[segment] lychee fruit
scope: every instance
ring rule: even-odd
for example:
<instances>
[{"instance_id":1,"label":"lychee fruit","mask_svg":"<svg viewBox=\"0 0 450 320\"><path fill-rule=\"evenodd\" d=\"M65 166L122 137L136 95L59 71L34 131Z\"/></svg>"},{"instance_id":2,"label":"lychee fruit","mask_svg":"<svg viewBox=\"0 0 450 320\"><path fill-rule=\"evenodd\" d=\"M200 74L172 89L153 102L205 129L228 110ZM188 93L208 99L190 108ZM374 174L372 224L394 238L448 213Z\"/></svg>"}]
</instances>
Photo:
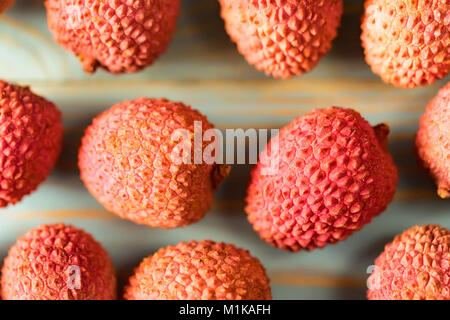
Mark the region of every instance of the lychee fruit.
<instances>
[{"instance_id":1,"label":"lychee fruit","mask_svg":"<svg viewBox=\"0 0 450 320\"><path fill-rule=\"evenodd\" d=\"M409 88L430 84L444 77L449 73L450 67L450 1L446 0L366 0L365 5L365 12L362 25L362 44L365 50L366 61L371 67L374 73L378 74L384 82L393 84L398 87Z\"/></svg>"},{"instance_id":2,"label":"lychee fruit","mask_svg":"<svg viewBox=\"0 0 450 320\"><path fill-rule=\"evenodd\" d=\"M248 251L237 248L233 244L217 243L210 240L204 240L199 242L193 241L187 243L183 242L178 245L160 249L155 254L144 259L130 278L129 283L125 289L124 297L128 300L268 300L272 298L268 278L263 267L257 258L252 257Z\"/></svg>"},{"instance_id":3,"label":"lychee fruit","mask_svg":"<svg viewBox=\"0 0 450 320\"><path fill-rule=\"evenodd\" d=\"M111 300L116 298L116 280L112 263L107 253L97 241L89 234L72 226L60 224L43 225L31 230L22 237L17 240L16 244L12 246L4 262L1 281L1 291L2 299L9 300Z\"/></svg>"},{"instance_id":4,"label":"lychee fruit","mask_svg":"<svg viewBox=\"0 0 450 320\"><path fill-rule=\"evenodd\" d=\"M4 12L7 9L13 5L15 1L13 0L0 0L0 13Z\"/></svg>"},{"instance_id":5,"label":"lychee fruit","mask_svg":"<svg viewBox=\"0 0 450 320\"><path fill-rule=\"evenodd\" d=\"M73 52L79 59L84 70L89 73L93 73L99 66L114 74L136 72L152 64L166 49L170 42L176 27L176 20L179 12L180 0L143 0L127 1L123 0L111 1L89 0L46 0L47 15L49 27L56 41L69 51Z\"/></svg>"},{"instance_id":6,"label":"lychee fruit","mask_svg":"<svg viewBox=\"0 0 450 320\"><path fill-rule=\"evenodd\" d=\"M227 166L194 159L190 156L195 153L202 155L212 143L202 138L206 131L213 128L205 116L188 106L163 99L138 98L138 99L117 104L94 119L92 125L86 130L79 153L79 165L82 179L93 196L109 210L126 219L153 227L170 228L185 226L201 219L210 208L216 188L227 175L229 170ZM179 148L183 140L189 144L191 150ZM189 157L176 159L181 152ZM200 134L200 143L195 139ZM183 135L187 139L177 139Z\"/></svg>"},{"instance_id":7,"label":"lychee fruit","mask_svg":"<svg viewBox=\"0 0 450 320\"><path fill-rule=\"evenodd\" d=\"M416 137L416 148L421 162L437 183L438 187L438 195L443 198L450 198L450 82L445 87L441 89L437 95L428 105L425 114L421 117L419 130Z\"/></svg>"},{"instance_id":8,"label":"lychee fruit","mask_svg":"<svg viewBox=\"0 0 450 320\"><path fill-rule=\"evenodd\" d=\"M385 246L385 250L375 261L375 268L368 280L369 289L367 295L370 300L450 300L450 233L448 229L435 225L413 227L396 236L393 241Z\"/></svg>"},{"instance_id":9,"label":"lychee fruit","mask_svg":"<svg viewBox=\"0 0 450 320\"><path fill-rule=\"evenodd\" d=\"M220 0L221 6L221 15L225 22L226 29L231 38L237 45L239 52L244 55L248 62L259 70L276 78L288 78L308 72L316 66L321 58L330 50L332 40L336 37L343 9L343 0L323 0L319 1L311 0Z\"/></svg>"},{"instance_id":10,"label":"lychee fruit","mask_svg":"<svg viewBox=\"0 0 450 320\"><path fill-rule=\"evenodd\" d=\"M5 207L10 204L14 204L33 191L45 180L54 166L62 147L63 128L60 112L54 104L35 94L27 87L22 87L0 80L0 203L0 207Z\"/></svg>"},{"instance_id":11,"label":"lychee fruit","mask_svg":"<svg viewBox=\"0 0 450 320\"><path fill-rule=\"evenodd\" d=\"M317 110L297 119L279 131L279 135L273 138L260 156L260 160L252 172L248 190L246 211L250 222L263 239L274 246L290 251L307 250L324 247L327 243L335 243L346 238L370 222L372 218L384 211L393 198L398 180L398 171L387 149L388 126L384 124L373 127L355 110L333 107L328 109Z\"/></svg>"}]
</instances>

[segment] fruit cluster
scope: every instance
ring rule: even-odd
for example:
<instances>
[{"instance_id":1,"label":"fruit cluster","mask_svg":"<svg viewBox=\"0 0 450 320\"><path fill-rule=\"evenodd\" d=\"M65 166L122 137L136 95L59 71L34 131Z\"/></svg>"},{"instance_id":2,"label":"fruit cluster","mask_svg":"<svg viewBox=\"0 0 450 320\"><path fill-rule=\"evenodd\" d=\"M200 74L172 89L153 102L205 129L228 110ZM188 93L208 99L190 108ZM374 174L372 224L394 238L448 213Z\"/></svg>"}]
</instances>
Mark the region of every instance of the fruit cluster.
<instances>
[{"instance_id":1,"label":"fruit cluster","mask_svg":"<svg viewBox=\"0 0 450 320\"><path fill-rule=\"evenodd\" d=\"M246 198L248 219L262 239L274 246L288 251L311 250L346 239L384 211L393 199L398 181L398 170L387 147L389 128L385 123L373 127L355 110L337 107L312 111L287 125L270 141L252 172ZM180 153L172 136L181 130L188 144L195 144L195 122L202 122L202 133L214 127L203 114L180 102L143 97L119 103L95 118L83 137L78 158L81 178L89 191L105 208L123 218L152 227L168 228L183 227L201 220L211 206L215 192L231 168L218 162L196 162L195 152L204 153L210 144L204 142L199 149L181 156L186 161L178 162L171 156ZM130 1L98 1L82 2L47 0L48 23L56 41L77 55L86 71L92 72L101 67L113 73L135 72L153 63L166 49L174 32L180 0ZM336 35L342 13L342 0L220 0L226 29L242 54L257 68L277 78L285 78L309 72L328 51ZM42 225L28 232L11 248L2 268L1 295L3 299L113 299L117 297L114 269L106 251L87 233L71 225ZM431 83L447 75L450 68L450 1L367 0L362 26L362 39L367 61L382 79L397 86L410 88ZM271 299L269 280L261 263L248 252L233 245L205 240L187 242L161 249L144 260L131 277L124 293L124 299ZM24 87L0 81L0 207L13 205L32 192L47 178L61 150L63 130L60 112L54 104ZM435 225L413 227L394 239L376 261L376 269L370 278L369 299L450 299L450 234L448 229ZM419 160L437 183L439 197L450 198L450 86L449 82L429 104L421 120L415 143ZM0 1L0 11L10 5L10 1ZM275 163L277 167L274 174L265 174Z\"/></svg>"},{"instance_id":2,"label":"fruit cluster","mask_svg":"<svg viewBox=\"0 0 450 320\"><path fill-rule=\"evenodd\" d=\"M175 31L177 18L180 10L180 0L169 0L101 1L45 0L49 27L56 41L77 56L86 72L93 73L99 66L112 73L134 73L152 64L167 48ZM219 0L221 7L221 15L225 23L226 30L242 55L259 70L276 78L288 78L310 72L331 48L332 40L336 38L343 10L343 0ZM445 0L366 0L362 26L361 38L367 62L375 73L384 81L399 87L410 88L430 84L445 77L450 72L450 53L448 49L450 44L450 2ZM0 0L0 13L13 4L15 0Z\"/></svg>"}]
</instances>

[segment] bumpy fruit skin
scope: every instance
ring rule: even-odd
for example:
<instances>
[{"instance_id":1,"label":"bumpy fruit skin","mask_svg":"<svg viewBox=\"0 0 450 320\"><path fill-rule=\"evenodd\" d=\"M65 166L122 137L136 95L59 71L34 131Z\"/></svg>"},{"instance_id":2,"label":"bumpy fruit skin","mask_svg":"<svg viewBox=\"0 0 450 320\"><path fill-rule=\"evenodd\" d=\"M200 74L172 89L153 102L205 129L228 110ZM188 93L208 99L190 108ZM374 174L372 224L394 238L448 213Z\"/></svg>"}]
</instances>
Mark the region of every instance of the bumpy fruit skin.
<instances>
[{"instance_id":1,"label":"bumpy fruit skin","mask_svg":"<svg viewBox=\"0 0 450 320\"><path fill-rule=\"evenodd\" d=\"M93 196L109 210L124 218L153 227L170 228L185 226L201 219L209 209L212 202L215 190L228 173L228 168L222 165L208 164L202 159L198 164L189 156L190 163L173 158L182 140L178 140L176 133L184 129L192 148L192 153L195 148L195 121L201 122L201 131L196 129L203 136L206 130L213 128L204 115L183 104L171 102L165 99L155 99L139 98L133 101L126 101L116 105L96 118L86 131L79 153L79 165L82 179ZM206 148L212 142L202 141L202 155Z\"/></svg>"},{"instance_id":2,"label":"bumpy fruit skin","mask_svg":"<svg viewBox=\"0 0 450 320\"><path fill-rule=\"evenodd\" d=\"M252 257L248 251L237 248L233 244L217 243L210 240L204 240L199 242L192 241L188 243L183 242L178 245L160 249L155 254L144 259L131 277L125 291L124 297L128 300L268 300L272 298L268 279L264 268L256 258Z\"/></svg>"},{"instance_id":3,"label":"bumpy fruit skin","mask_svg":"<svg viewBox=\"0 0 450 320\"><path fill-rule=\"evenodd\" d=\"M316 110L295 120L287 126L281 129L279 135L271 140L265 150L261 153L259 162L253 170L247 196L247 208L248 218L262 238L274 246L291 251L305 249L310 250L343 240L371 221L373 217L384 211L393 198L398 180L398 173L392 158L387 149L387 136L390 129L385 125L379 125L374 128L354 110L334 107L328 109Z\"/></svg>"},{"instance_id":4,"label":"bumpy fruit skin","mask_svg":"<svg viewBox=\"0 0 450 320\"><path fill-rule=\"evenodd\" d=\"M9 300L111 300L116 298L116 280L112 263L107 253L97 241L89 234L72 226L67 226L63 224L43 225L31 230L22 237L18 239L15 245L10 249L2 270L1 289L2 299Z\"/></svg>"},{"instance_id":5,"label":"bumpy fruit skin","mask_svg":"<svg viewBox=\"0 0 450 320\"><path fill-rule=\"evenodd\" d=\"M362 43L365 50L366 60L374 72L380 76L384 82L393 84L398 87L409 88L430 84L446 76L450 70L450 0L367 0L365 4L365 13L362 25Z\"/></svg>"},{"instance_id":6,"label":"bumpy fruit skin","mask_svg":"<svg viewBox=\"0 0 450 320\"><path fill-rule=\"evenodd\" d=\"M428 105L425 113L421 118L419 130L416 137L416 146L417 152L422 164L435 180L438 186L438 195L443 198L450 198L450 82L445 87L441 89L437 95Z\"/></svg>"},{"instance_id":7,"label":"bumpy fruit skin","mask_svg":"<svg viewBox=\"0 0 450 320\"><path fill-rule=\"evenodd\" d=\"M336 37L343 9L343 0L299 0L295 1L289 0L220 0L222 17L225 21L226 29L231 38L237 45L239 52L244 55L248 62L261 71L276 78L288 78L308 72L315 67L321 58L330 50L332 40Z\"/></svg>"},{"instance_id":8,"label":"bumpy fruit skin","mask_svg":"<svg viewBox=\"0 0 450 320\"><path fill-rule=\"evenodd\" d=\"M27 87L16 86L0 80L0 203L0 207L5 207L10 204L14 204L33 191L45 180L54 166L62 147L63 128L61 118L61 114L54 104L37 95L33 94Z\"/></svg>"},{"instance_id":9,"label":"bumpy fruit skin","mask_svg":"<svg viewBox=\"0 0 450 320\"><path fill-rule=\"evenodd\" d=\"M13 5L15 1L13 0L0 0L0 13L1 13Z\"/></svg>"},{"instance_id":10,"label":"bumpy fruit skin","mask_svg":"<svg viewBox=\"0 0 450 320\"><path fill-rule=\"evenodd\" d=\"M416 226L395 237L392 243L386 245L384 252L376 259L374 271L368 279L369 288L368 293L368 299L374 300L450 300L450 233L448 229L435 225L427 225L425 226Z\"/></svg>"},{"instance_id":11,"label":"bumpy fruit skin","mask_svg":"<svg viewBox=\"0 0 450 320\"><path fill-rule=\"evenodd\" d=\"M152 64L166 49L176 28L176 20L179 12L180 0L137 0L133 1L123 0L108 1L92 0L46 0L48 25L56 41L68 50L76 54L86 72L93 73L99 65L112 73L132 73L140 70Z\"/></svg>"}]
</instances>

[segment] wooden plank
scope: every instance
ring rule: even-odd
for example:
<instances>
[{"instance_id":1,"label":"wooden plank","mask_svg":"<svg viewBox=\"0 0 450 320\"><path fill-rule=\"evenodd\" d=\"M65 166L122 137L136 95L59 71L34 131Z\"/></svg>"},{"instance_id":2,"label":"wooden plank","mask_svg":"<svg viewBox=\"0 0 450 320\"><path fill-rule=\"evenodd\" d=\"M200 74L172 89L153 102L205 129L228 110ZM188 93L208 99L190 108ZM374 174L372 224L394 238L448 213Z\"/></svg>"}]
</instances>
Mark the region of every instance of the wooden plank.
<instances>
[{"instance_id":1,"label":"wooden plank","mask_svg":"<svg viewBox=\"0 0 450 320\"><path fill-rule=\"evenodd\" d=\"M77 60L53 41L45 23L45 13L40 0L18 0L16 6L0 19L0 78L32 86L33 90L58 104L63 113L66 132L63 154L51 177L34 193L15 206L1 210L0 257L4 257L17 237L38 224L64 221L86 229L96 237L110 253L123 282L128 272L144 257L161 247L181 241L210 238L219 241L232 242L249 250L262 261L271 275L274 298L326 298L365 298L366 270L394 235L415 224L436 223L450 227L449 202L438 199L435 194L435 186L416 163L413 147L414 135L421 115L427 103L449 78L427 87L407 91L383 84L365 63L359 37L363 0L346 0L342 27L332 50L312 72L302 77L284 81L268 78L247 64L226 35L219 14L218 2L209 0L184 0L177 33L167 52L152 67L133 75L114 76L101 71L91 77L83 73ZM271 247L260 240L247 221L243 208L250 166L233 166L232 173L221 187L211 210L201 222L183 229L165 230L146 228L118 218L105 210L89 194L80 180L76 169L77 151L83 131L95 116L115 103L138 96L161 97L183 101L205 113L218 128L278 128L310 110L335 105L351 107L359 111L372 123L387 122L391 127L390 148L399 167L401 177L395 200L385 212L362 230L343 242L312 252L288 253Z\"/></svg>"}]
</instances>

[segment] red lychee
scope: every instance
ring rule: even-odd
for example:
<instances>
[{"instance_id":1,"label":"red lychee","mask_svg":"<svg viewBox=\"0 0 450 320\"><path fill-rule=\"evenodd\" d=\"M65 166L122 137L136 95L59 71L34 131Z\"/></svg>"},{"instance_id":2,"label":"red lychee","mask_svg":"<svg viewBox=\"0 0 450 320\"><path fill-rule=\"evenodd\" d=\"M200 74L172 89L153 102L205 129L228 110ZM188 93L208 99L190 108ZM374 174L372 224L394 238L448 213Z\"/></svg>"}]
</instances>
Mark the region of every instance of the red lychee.
<instances>
[{"instance_id":1,"label":"red lychee","mask_svg":"<svg viewBox=\"0 0 450 320\"><path fill-rule=\"evenodd\" d=\"M179 12L180 0L139 0L131 1L121 0L111 1L89 0L46 0L48 24L56 41L68 50L76 54L82 64L84 70L90 73L94 72L99 65L112 73L132 73L140 70L152 64L166 49L170 42L176 27L176 20Z\"/></svg>"},{"instance_id":2,"label":"red lychee","mask_svg":"<svg viewBox=\"0 0 450 320\"><path fill-rule=\"evenodd\" d=\"M272 298L268 279L264 268L256 258L252 257L248 251L237 248L233 244L217 243L210 240L205 240L198 242L192 241L187 243L183 242L178 245L160 249L153 255L143 260L130 279L128 285L125 289L125 299L130 300L268 300Z\"/></svg>"},{"instance_id":3,"label":"red lychee","mask_svg":"<svg viewBox=\"0 0 450 320\"><path fill-rule=\"evenodd\" d=\"M1 13L13 5L15 1L13 0L0 0L0 13Z\"/></svg>"},{"instance_id":4,"label":"red lychee","mask_svg":"<svg viewBox=\"0 0 450 320\"><path fill-rule=\"evenodd\" d=\"M334 107L328 109L316 110L295 120L287 126L281 129L279 135L271 140L267 147L261 154L259 162L253 170L247 196L247 208L248 218L262 238L274 246L292 251L304 249L310 250L343 240L371 221L373 217L384 211L393 198L398 180L398 173L392 158L387 149L387 136L389 132L387 125L379 125L374 128L354 110Z\"/></svg>"},{"instance_id":5,"label":"red lychee","mask_svg":"<svg viewBox=\"0 0 450 320\"><path fill-rule=\"evenodd\" d=\"M110 211L137 223L154 227L171 228L185 226L201 219L210 207L216 188L228 173L228 167L204 161L176 161L172 156L177 153L180 143L175 133L184 131L192 149L201 148L201 155L211 142L201 140L199 145L195 143L196 122L200 123L201 129L197 131L203 136L205 132L213 127L202 114L181 103L176 103L163 99L152 99L140 98L133 101L125 101L114 106L97 117L86 131L79 153L79 165L82 179L93 196Z\"/></svg>"},{"instance_id":6,"label":"red lychee","mask_svg":"<svg viewBox=\"0 0 450 320\"><path fill-rule=\"evenodd\" d=\"M14 204L33 191L45 180L54 166L62 147L63 128L61 118L61 114L54 104L31 92L29 88L13 85L0 80L0 203L0 207L4 207L10 204Z\"/></svg>"},{"instance_id":7,"label":"red lychee","mask_svg":"<svg viewBox=\"0 0 450 320\"><path fill-rule=\"evenodd\" d=\"M425 226L416 226L395 237L393 241L386 246L384 252L375 260L375 268L368 281L369 288L367 297L372 300L450 300L450 233L448 229L435 225L427 225Z\"/></svg>"},{"instance_id":8,"label":"red lychee","mask_svg":"<svg viewBox=\"0 0 450 320\"><path fill-rule=\"evenodd\" d=\"M16 244L12 246L4 262L1 281L1 291L2 299L9 300L111 300L116 298L116 280L111 260L107 253L97 241L89 234L72 226L67 226L63 224L43 225L30 231L17 240Z\"/></svg>"},{"instance_id":9,"label":"red lychee","mask_svg":"<svg viewBox=\"0 0 450 320\"><path fill-rule=\"evenodd\" d=\"M343 9L343 0L324 0L320 1L310 0L220 0L222 17L225 21L226 29L231 38L237 45L239 52L244 55L248 62L261 71L276 78L287 78L308 72L315 67L321 58L330 50L332 40L336 37Z\"/></svg>"},{"instance_id":10,"label":"red lychee","mask_svg":"<svg viewBox=\"0 0 450 320\"><path fill-rule=\"evenodd\" d=\"M438 79L445 77L450 71L450 0L367 0L365 4L365 13L362 25L362 44L364 48L367 62L371 67L374 73L378 74L385 82L393 84L398 87L412 88L433 83Z\"/></svg>"},{"instance_id":11,"label":"red lychee","mask_svg":"<svg viewBox=\"0 0 450 320\"><path fill-rule=\"evenodd\" d=\"M421 118L419 130L416 137L416 149L423 165L430 173L438 185L438 193L441 198L450 198L450 82L445 87L441 89L437 95L428 105L425 113Z\"/></svg>"}]
</instances>

